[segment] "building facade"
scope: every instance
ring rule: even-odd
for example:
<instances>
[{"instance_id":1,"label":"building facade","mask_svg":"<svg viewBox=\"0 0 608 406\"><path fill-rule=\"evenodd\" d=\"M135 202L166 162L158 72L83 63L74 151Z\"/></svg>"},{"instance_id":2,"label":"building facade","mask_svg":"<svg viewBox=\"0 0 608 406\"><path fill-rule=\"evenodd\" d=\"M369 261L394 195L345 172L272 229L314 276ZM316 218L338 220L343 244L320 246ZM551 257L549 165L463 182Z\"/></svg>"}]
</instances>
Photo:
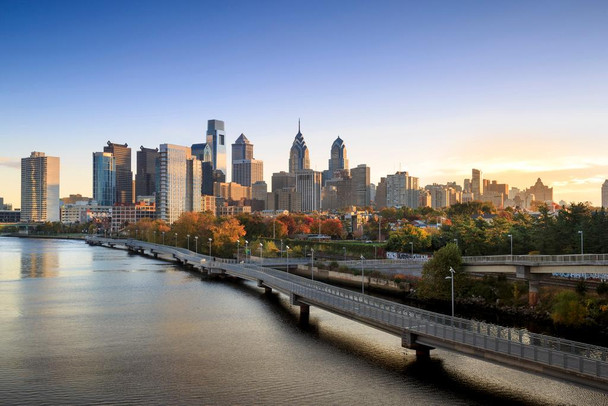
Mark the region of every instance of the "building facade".
<instances>
[{"instance_id":1,"label":"building facade","mask_svg":"<svg viewBox=\"0 0 608 406\"><path fill-rule=\"evenodd\" d=\"M353 205L360 207L365 207L370 205L370 169L366 164L361 164L351 170Z\"/></svg>"},{"instance_id":2,"label":"building facade","mask_svg":"<svg viewBox=\"0 0 608 406\"><path fill-rule=\"evenodd\" d=\"M603 208L608 208L608 180L604 180L606 181L602 184L601 191L601 204Z\"/></svg>"},{"instance_id":3,"label":"building facade","mask_svg":"<svg viewBox=\"0 0 608 406\"><path fill-rule=\"evenodd\" d=\"M104 152L93 152L93 199L100 205L107 206L111 206L115 204L117 196L116 189L116 164L114 155L112 153Z\"/></svg>"},{"instance_id":4,"label":"building facade","mask_svg":"<svg viewBox=\"0 0 608 406\"><path fill-rule=\"evenodd\" d=\"M115 203L122 204L133 204L133 175L131 167L131 148L128 147L128 144L118 144L108 141L106 146L104 148L103 152L110 153L114 156L116 168L116 194Z\"/></svg>"},{"instance_id":5,"label":"building facade","mask_svg":"<svg viewBox=\"0 0 608 406\"><path fill-rule=\"evenodd\" d=\"M296 170L296 190L301 196L301 211L308 212L322 209L321 208L321 188L322 176L321 172L314 171L310 169Z\"/></svg>"},{"instance_id":6,"label":"building facade","mask_svg":"<svg viewBox=\"0 0 608 406\"><path fill-rule=\"evenodd\" d=\"M206 135L206 142L210 147L212 156L213 170L220 171L226 176L227 171L226 164L226 148L225 139L226 137L224 121L213 119L208 120L208 125Z\"/></svg>"},{"instance_id":7,"label":"building facade","mask_svg":"<svg viewBox=\"0 0 608 406\"><path fill-rule=\"evenodd\" d=\"M309 152L300 129L300 122L298 122L298 133L297 133L291 148L289 158L289 173L295 174L297 171L302 170L310 169Z\"/></svg>"},{"instance_id":8,"label":"building facade","mask_svg":"<svg viewBox=\"0 0 608 406\"><path fill-rule=\"evenodd\" d=\"M42 152L32 152L29 158L22 158L21 163L21 213L20 218L22 222L56 222L60 221L60 158L47 156Z\"/></svg>"},{"instance_id":9,"label":"building facade","mask_svg":"<svg viewBox=\"0 0 608 406\"><path fill-rule=\"evenodd\" d=\"M411 208L417 208L419 204L418 177L409 176L408 172L397 172L393 175L387 175L386 179L387 201L387 207L398 207L403 206Z\"/></svg>"},{"instance_id":10,"label":"building facade","mask_svg":"<svg viewBox=\"0 0 608 406\"><path fill-rule=\"evenodd\" d=\"M135 188L136 202L137 200L137 196L152 196L155 192L156 188L155 183L155 175L156 161L158 158L158 148L152 149L141 146L139 151L137 151L137 170L135 178Z\"/></svg>"}]
</instances>

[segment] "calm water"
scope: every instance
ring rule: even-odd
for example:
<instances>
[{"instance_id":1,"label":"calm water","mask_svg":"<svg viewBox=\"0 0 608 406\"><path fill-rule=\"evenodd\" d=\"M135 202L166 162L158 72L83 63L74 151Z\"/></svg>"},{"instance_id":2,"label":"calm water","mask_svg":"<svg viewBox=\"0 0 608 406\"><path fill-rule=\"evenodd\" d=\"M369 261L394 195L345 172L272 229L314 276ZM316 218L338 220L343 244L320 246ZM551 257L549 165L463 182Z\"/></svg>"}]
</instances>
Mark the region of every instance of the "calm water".
<instances>
[{"instance_id":1,"label":"calm water","mask_svg":"<svg viewBox=\"0 0 608 406\"><path fill-rule=\"evenodd\" d=\"M170 264L100 247L90 247L82 242L0 238L0 404L68 403L73 404L121 403L134 404L382 404L562 404L593 405L608 404L608 395L590 389L513 370L444 351L433 351L431 363L417 363L412 351L402 349L398 338L313 308L309 327L299 327L297 313L281 295L266 296L253 283L204 281Z\"/></svg>"}]
</instances>

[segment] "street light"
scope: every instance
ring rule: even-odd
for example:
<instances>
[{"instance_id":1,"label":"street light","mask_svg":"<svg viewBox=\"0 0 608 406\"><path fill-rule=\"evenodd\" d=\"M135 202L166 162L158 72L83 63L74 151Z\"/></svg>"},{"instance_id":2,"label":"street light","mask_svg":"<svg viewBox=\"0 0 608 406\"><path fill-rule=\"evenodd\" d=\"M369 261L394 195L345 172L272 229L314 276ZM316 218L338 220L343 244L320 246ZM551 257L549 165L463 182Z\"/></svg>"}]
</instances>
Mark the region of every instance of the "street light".
<instances>
[{"instance_id":1,"label":"street light","mask_svg":"<svg viewBox=\"0 0 608 406\"><path fill-rule=\"evenodd\" d=\"M165 231L163 231L162 234L162 243L164 246L165 242Z\"/></svg>"},{"instance_id":2,"label":"street light","mask_svg":"<svg viewBox=\"0 0 608 406\"><path fill-rule=\"evenodd\" d=\"M240 252L240 239L241 238L237 239L237 263L239 263L240 255L239 256Z\"/></svg>"},{"instance_id":3,"label":"street light","mask_svg":"<svg viewBox=\"0 0 608 406\"><path fill-rule=\"evenodd\" d=\"M275 240L276 236L275 228L276 218L277 217L273 217L273 240Z\"/></svg>"},{"instance_id":4,"label":"street light","mask_svg":"<svg viewBox=\"0 0 608 406\"><path fill-rule=\"evenodd\" d=\"M289 251L290 247L288 246L286 246L286 250L287 266L287 273L289 273Z\"/></svg>"},{"instance_id":5,"label":"street light","mask_svg":"<svg viewBox=\"0 0 608 406\"><path fill-rule=\"evenodd\" d=\"M411 247L411 255L413 259L413 242L409 242L409 243Z\"/></svg>"},{"instance_id":6,"label":"street light","mask_svg":"<svg viewBox=\"0 0 608 406\"><path fill-rule=\"evenodd\" d=\"M581 243L580 241L581 251L581 255L583 255L584 251L583 247L584 247L583 235L583 231L581 230L578 231L578 232L580 235L580 239Z\"/></svg>"},{"instance_id":7,"label":"street light","mask_svg":"<svg viewBox=\"0 0 608 406\"><path fill-rule=\"evenodd\" d=\"M191 235L187 234L187 247L188 251L190 251L189 246L189 240L190 236Z\"/></svg>"},{"instance_id":8,"label":"street light","mask_svg":"<svg viewBox=\"0 0 608 406\"><path fill-rule=\"evenodd\" d=\"M200 237L196 236L194 237L195 241L195 253L198 254L198 238Z\"/></svg>"},{"instance_id":9,"label":"street light","mask_svg":"<svg viewBox=\"0 0 608 406\"><path fill-rule=\"evenodd\" d=\"M360 256L361 264L362 282L362 294L364 294L364 275L363 260L365 259L363 255Z\"/></svg>"},{"instance_id":10,"label":"street light","mask_svg":"<svg viewBox=\"0 0 608 406\"><path fill-rule=\"evenodd\" d=\"M344 255L344 261L346 261L346 247L342 247Z\"/></svg>"},{"instance_id":11,"label":"street light","mask_svg":"<svg viewBox=\"0 0 608 406\"><path fill-rule=\"evenodd\" d=\"M178 233L175 233L175 247L177 247L177 241Z\"/></svg>"},{"instance_id":12,"label":"street light","mask_svg":"<svg viewBox=\"0 0 608 406\"><path fill-rule=\"evenodd\" d=\"M136 239L138 239L138 229L135 230L136 235ZM580 234L580 231L579 232Z\"/></svg>"},{"instance_id":13,"label":"street light","mask_svg":"<svg viewBox=\"0 0 608 406\"><path fill-rule=\"evenodd\" d=\"M458 245L458 239L457 238L453 238L455 239L453 240L456 245L457 247Z\"/></svg>"},{"instance_id":14,"label":"street light","mask_svg":"<svg viewBox=\"0 0 608 406\"><path fill-rule=\"evenodd\" d=\"M513 238L512 234L508 234L508 236L510 239L510 254L512 258L513 255Z\"/></svg>"},{"instance_id":15,"label":"street light","mask_svg":"<svg viewBox=\"0 0 608 406\"><path fill-rule=\"evenodd\" d=\"M451 300L452 316L453 319L454 315L454 279L455 271L451 266L449 270L451 274L452 275L445 278L446 279L450 279L451 281Z\"/></svg>"},{"instance_id":16,"label":"street light","mask_svg":"<svg viewBox=\"0 0 608 406\"><path fill-rule=\"evenodd\" d=\"M261 262L262 264L263 262L263 244L261 243L259 243L260 254Z\"/></svg>"},{"instance_id":17,"label":"street light","mask_svg":"<svg viewBox=\"0 0 608 406\"><path fill-rule=\"evenodd\" d=\"M245 241L246 248L245 253L245 261L247 261L248 249L248 242L246 239Z\"/></svg>"},{"instance_id":18,"label":"street light","mask_svg":"<svg viewBox=\"0 0 608 406\"><path fill-rule=\"evenodd\" d=\"M314 250L315 249L311 248L311 280L314 280L314 274L313 270L314 264Z\"/></svg>"},{"instance_id":19,"label":"street light","mask_svg":"<svg viewBox=\"0 0 608 406\"><path fill-rule=\"evenodd\" d=\"M283 255L283 241L281 238L280 243L280 256L282 259Z\"/></svg>"},{"instance_id":20,"label":"street light","mask_svg":"<svg viewBox=\"0 0 608 406\"><path fill-rule=\"evenodd\" d=\"M154 242L156 245L156 230L153 231L154 238Z\"/></svg>"},{"instance_id":21,"label":"street light","mask_svg":"<svg viewBox=\"0 0 608 406\"><path fill-rule=\"evenodd\" d=\"M213 238L208 238L209 246L209 256L211 256L211 244L213 240L211 239Z\"/></svg>"},{"instance_id":22,"label":"street light","mask_svg":"<svg viewBox=\"0 0 608 406\"><path fill-rule=\"evenodd\" d=\"M378 216L378 242L381 242L381 216Z\"/></svg>"}]
</instances>

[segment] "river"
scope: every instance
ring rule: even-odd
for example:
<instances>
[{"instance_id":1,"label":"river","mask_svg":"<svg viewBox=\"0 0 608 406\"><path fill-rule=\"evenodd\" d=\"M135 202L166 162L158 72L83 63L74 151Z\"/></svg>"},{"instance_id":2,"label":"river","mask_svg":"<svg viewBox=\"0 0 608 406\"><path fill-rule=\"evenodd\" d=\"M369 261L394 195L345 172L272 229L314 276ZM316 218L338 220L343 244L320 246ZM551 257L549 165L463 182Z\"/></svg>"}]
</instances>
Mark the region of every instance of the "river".
<instances>
[{"instance_id":1,"label":"river","mask_svg":"<svg viewBox=\"0 0 608 406\"><path fill-rule=\"evenodd\" d=\"M289 305L287 298L275 293L266 296L254 283L230 281L204 281L172 264L102 247L90 247L81 241L26 239L0 237L0 404L260 404L325 405L394 404L453 405L522 404L607 405L608 396L596 390L507 368L446 351L433 350L430 362L418 362L413 351L402 349L399 338L312 307L309 326L298 324L298 309Z\"/></svg>"}]
</instances>

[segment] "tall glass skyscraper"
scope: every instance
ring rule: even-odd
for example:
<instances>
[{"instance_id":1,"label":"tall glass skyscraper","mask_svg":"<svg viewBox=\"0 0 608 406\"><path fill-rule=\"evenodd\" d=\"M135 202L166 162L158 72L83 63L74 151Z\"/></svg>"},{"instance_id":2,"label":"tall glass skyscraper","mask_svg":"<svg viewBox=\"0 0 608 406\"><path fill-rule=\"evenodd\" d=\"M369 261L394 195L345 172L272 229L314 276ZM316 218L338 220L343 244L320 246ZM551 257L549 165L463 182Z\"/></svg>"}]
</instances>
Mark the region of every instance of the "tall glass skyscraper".
<instances>
[{"instance_id":1,"label":"tall glass skyscraper","mask_svg":"<svg viewBox=\"0 0 608 406\"><path fill-rule=\"evenodd\" d=\"M59 196L60 192L59 186L60 176L60 158L45 156L44 152L32 152L29 158L22 158L21 163L21 222L40 222L53 221L58 222L60 219Z\"/></svg>"},{"instance_id":2,"label":"tall glass skyscraper","mask_svg":"<svg viewBox=\"0 0 608 406\"><path fill-rule=\"evenodd\" d=\"M208 126L206 134L206 141L211 147L213 158L213 166L216 171L218 170L222 172L225 177L227 172L226 163L225 126L224 128L224 121L213 119L208 121Z\"/></svg>"},{"instance_id":3,"label":"tall glass skyscraper","mask_svg":"<svg viewBox=\"0 0 608 406\"><path fill-rule=\"evenodd\" d=\"M133 175L131 167L131 150L126 143L124 144L118 144L108 141L106 146L103 152L108 152L114 155L116 162L116 198L114 202L124 204L133 204Z\"/></svg>"},{"instance_id":4,"label":"tall glass skyscraper","mask_svg":"<svg viewBox=\"0 0 608 406\"><path fill-rule=\"evenodd\" d=\"M155 163L158 156L158 148L154 149L148 148L141 146L139 151L137 151L137 171L135 179L136 196L152 196L155 191Z\"/></svg>"},{"instance_id":5,"label":"tall glass skyscraper","mask_svg":"<svg viewBox=\"0 0 608 406\"><path fill-rule=\"evenodd\" d=\"M289 173L296 173L296 171L306 169L310 169L309 152L300 129L300 121L298 121L298 133L297 133L291 148L289 158Z\"/></svg>"},{"instance_id":6,"label":"tall glass skyscraper","mask_svg":"<svg viewBox=\"0 0 608 406\"><path fill-rule=\"evenodd\" d=\"M95 152L93 155L93 198L99 205L106 206L113 206L116 201L116 161L114 155L108 152Z\"/></svg>"}]
</instances>

